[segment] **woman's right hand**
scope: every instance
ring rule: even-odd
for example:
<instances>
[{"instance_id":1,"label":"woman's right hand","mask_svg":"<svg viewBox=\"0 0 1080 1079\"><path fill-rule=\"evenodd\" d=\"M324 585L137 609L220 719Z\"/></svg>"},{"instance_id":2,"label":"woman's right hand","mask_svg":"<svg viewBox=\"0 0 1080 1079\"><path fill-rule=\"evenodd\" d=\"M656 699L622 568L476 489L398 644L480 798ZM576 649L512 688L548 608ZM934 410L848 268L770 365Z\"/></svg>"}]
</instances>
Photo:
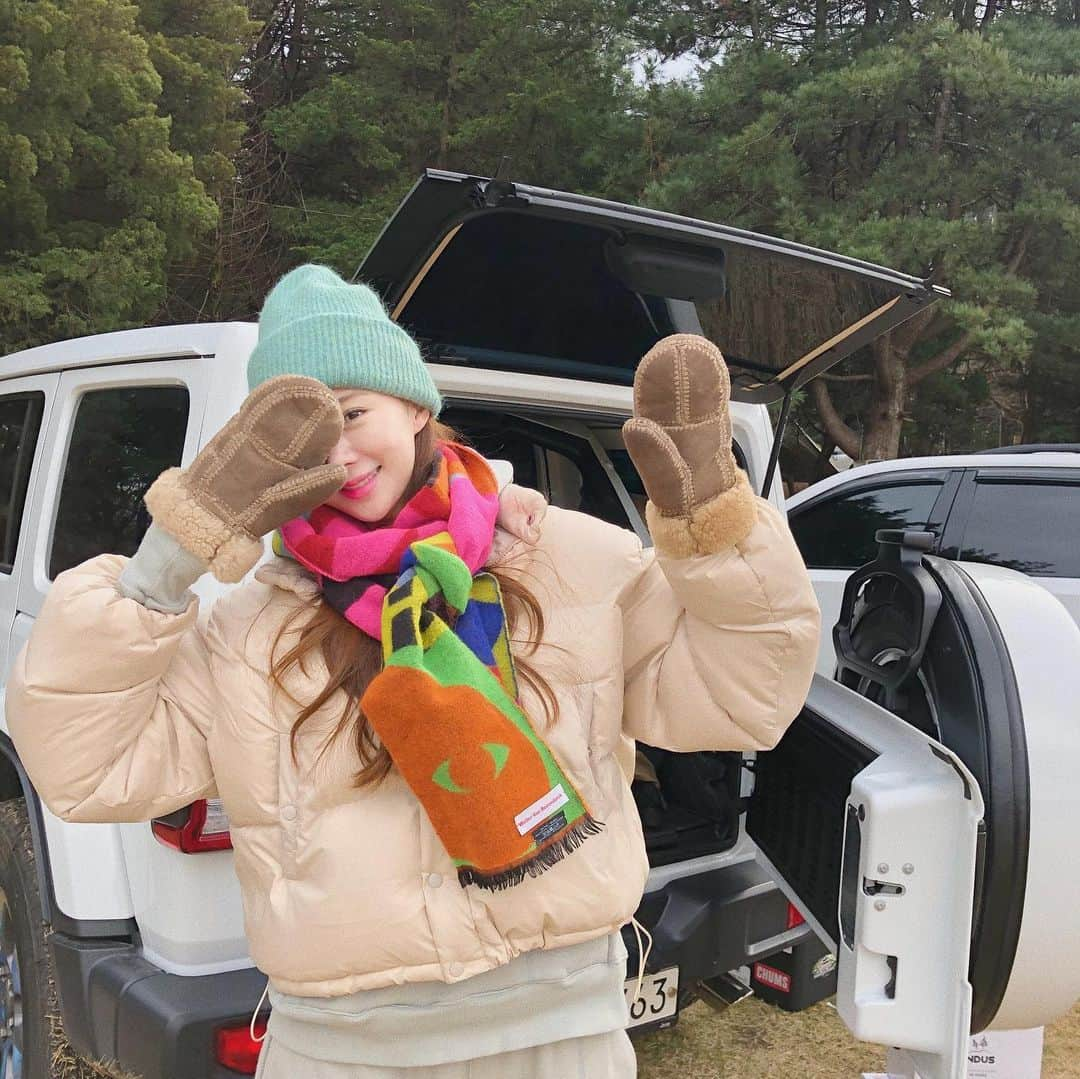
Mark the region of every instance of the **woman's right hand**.
<instances>
[{"instance_id":1,"label":"woman's right hand","mask_svg":"<svg viewBox=\"0 0 1080 1079\"><path fill-rule=\"evenodd\" d=\"M312 378L283 374L258 385L248 396L235 416L217 433L186 469L173 468L161 473L144 498L156 525L171 534L187 551L204 560L215 577L224 582L239 581L263 554L262 537L282 524L322 504L347 482L345 467L325 462L342 434L343 420L338 402L327 386Z\"/></svg>"}]
</instances>

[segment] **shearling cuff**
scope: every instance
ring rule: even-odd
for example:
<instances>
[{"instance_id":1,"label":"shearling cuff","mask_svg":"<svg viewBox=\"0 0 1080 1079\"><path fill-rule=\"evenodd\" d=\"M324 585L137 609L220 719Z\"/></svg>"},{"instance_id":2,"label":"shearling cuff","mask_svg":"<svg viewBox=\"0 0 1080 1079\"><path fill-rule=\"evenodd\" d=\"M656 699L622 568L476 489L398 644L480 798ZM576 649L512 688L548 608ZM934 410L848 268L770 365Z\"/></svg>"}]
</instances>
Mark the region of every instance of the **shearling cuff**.
<instances>
[{"instance_id":1,"label":"shearling cuff","mask_svg":"<svg viewBox=\"0 0 1080 1079\"><path fill-rule=\"evenodd\" d=\"M737 470L735 484L709 501L695 508L689 517L664 517L650 500L646 506L646 519L651 536L659 553L668 557L683 558L717 553L737 544L749 534L757 519L756 496L751 489L745 472Z\"/></svg>"},{"instance_id":2,"label":"shearling cuff","mask_svg":"<svg viewBox=\"0 0 1080 1079\"><path fill-rule=\"evenodd\" d=\"M185 549L207 564L209 570L220 582L231 583L241 580L260 558L264 550L262 540L234 531L195 501L183 480L183 469L171 468L162 473L149 488L144 499L155 524L169 533Z\"/></svg>"}]
</instances>

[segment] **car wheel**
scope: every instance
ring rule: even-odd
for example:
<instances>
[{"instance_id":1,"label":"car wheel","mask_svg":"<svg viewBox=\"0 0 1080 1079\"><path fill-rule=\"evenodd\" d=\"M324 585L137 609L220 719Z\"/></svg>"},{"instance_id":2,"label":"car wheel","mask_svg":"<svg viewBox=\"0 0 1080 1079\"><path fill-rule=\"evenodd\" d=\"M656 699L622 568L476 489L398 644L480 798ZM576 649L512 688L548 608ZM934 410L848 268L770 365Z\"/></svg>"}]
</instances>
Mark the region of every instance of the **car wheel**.
<instances>
[{"instance_id":1,"label":"car wheel","mask_svg":"<svg viewBox=\"0 0 1080 1079\"><path fill-rule=\"evenodd\" d=\"M43 1079L50 1074L49 1018L50 1014L51 959L42 927L44 923L25 802L19 799L0 803L0 1079Z\"/></svg>"},{"instance_id":2,"label":"car wheel","mask_svg":"<svg viewBox=\"0 0 1080 1079\"><path fill-rule=\"evenodd\" d=\"M25 801L21 798L0 803L0 1079L86 1079L117 1074L78 1055L63 1036L46 923L39 891L34 851Z\"/></svg>"}]
</instances>

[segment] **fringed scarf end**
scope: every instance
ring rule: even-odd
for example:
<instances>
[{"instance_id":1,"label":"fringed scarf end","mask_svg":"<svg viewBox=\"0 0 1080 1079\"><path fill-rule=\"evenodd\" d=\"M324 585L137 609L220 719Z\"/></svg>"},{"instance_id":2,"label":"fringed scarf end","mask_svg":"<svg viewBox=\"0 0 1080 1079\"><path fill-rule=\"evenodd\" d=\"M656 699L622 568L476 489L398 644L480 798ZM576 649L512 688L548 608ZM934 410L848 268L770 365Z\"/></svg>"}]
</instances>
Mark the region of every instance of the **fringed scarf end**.
<instances>
[{"instance_id":1,"label":"fringed scarf end","mask_svg":"<svg viewBox=\"0 0 1080 1079\"><path fill-rule=\"evenodd\" d=\"M458 868L458 878L462 888L471 883L488 890L499 891L512 887L522 882L526 876L537 877L575 850L590 836L599 834L605 826L603 822L597 821L589 815L585 815L575 825L537 852L530 855L529 860L502 870L487 872L468 865Z\"/></svg>"}]
</instances>

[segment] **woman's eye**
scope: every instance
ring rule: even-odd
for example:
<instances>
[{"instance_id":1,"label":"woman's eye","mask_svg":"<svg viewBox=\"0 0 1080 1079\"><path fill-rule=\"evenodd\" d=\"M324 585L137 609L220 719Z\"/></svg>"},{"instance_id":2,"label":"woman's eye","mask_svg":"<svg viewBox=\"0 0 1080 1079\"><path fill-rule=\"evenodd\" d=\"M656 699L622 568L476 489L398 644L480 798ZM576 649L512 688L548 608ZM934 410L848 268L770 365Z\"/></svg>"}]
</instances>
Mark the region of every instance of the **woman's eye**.
<instances>
[{"instance_id":1,"label":"woman's eye","mask_svg":"<svg viewBox=\"0 0 1080 1079\"><path fill-rule=\"evenodd\" d=\"M345 420L350 422L360 417L366 413L366 409L358 408L347 410L344 416Z\"/></svg>"}]
</instances>

